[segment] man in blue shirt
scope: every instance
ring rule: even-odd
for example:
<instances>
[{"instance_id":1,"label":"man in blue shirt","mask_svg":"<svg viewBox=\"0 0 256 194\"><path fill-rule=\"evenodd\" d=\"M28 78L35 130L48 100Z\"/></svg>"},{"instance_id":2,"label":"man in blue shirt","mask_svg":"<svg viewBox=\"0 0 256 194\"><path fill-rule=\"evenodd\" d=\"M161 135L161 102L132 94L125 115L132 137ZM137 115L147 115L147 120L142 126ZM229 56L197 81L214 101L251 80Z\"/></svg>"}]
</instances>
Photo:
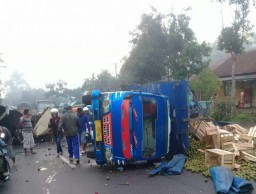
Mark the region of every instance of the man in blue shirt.
<instances>
[{"instance_id":1,"label":"man in blue shirt","mask_svg":"<svg viewBox=\"0 0 256 194\"><path fill-rule=\"evenodd\" d=\"M89 123L88 118L83 112L82 108L78 108L77 111L77 115L78 115L81 127L79 129L79 138L82 152L81 150L81 153L82 155L85 154L86 150L87 138L86 138L88 134L89 130Z\"/></svg>"}]
</instances>

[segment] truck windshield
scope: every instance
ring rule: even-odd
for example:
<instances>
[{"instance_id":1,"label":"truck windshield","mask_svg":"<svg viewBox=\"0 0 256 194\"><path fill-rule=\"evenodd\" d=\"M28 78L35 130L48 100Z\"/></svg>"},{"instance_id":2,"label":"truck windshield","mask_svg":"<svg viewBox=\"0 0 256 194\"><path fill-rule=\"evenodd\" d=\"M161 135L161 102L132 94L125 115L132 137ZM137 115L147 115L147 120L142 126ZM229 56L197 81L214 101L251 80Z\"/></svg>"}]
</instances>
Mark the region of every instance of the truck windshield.
<instances>
[{"instance_id":1,"label":"truck windshield","mask_svg":"<svg viewBox=\"0 0 256 194\"><path fill-rule=\"evenodd\" d=\"M150 98L145 98L142 100L143 104L143 137L142 154L143 158L153 157L155 155L156 149L156 129L157 109L157 104L155 100Z\"/></svg>"}]
</instances>

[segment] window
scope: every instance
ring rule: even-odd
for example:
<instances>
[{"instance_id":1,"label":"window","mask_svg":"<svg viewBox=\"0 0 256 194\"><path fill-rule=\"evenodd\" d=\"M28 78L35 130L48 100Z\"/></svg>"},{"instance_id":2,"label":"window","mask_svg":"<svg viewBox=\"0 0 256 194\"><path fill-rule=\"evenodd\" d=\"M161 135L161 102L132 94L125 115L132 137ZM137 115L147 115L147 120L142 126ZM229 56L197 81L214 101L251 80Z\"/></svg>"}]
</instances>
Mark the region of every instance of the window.
<instances>
[{"instance_id":1,"label":"window","mask_svg":"<svg viewBox=\"0 0 256 194\"><path fill-rule=\"evenodd\" d=\"M227 96L231 96L231 87L232 85L230 81L226 82L224 82L224 95Z\"/></svg>"},{"instance_id":2,"label":"window","mask_svg":"<svg viewBox=\"0 0 256 194\"><path fill-rule=\"evenodd\" d=\"M156 129L157 109L157 105L155 99L145 98L142 100L143 104L143 141L142 154L143 158L147 158L152 157L155 155L156 149Z\"/></svg>"}]
</instances>

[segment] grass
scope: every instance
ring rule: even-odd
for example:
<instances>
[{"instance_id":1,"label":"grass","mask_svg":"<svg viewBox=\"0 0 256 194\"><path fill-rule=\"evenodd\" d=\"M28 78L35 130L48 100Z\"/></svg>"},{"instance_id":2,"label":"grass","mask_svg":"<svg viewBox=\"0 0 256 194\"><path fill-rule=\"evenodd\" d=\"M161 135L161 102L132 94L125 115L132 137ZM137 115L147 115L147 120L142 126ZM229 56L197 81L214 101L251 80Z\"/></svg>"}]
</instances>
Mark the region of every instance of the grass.
<instances>
[{"instance_id":1,"label":"grass","mask_svg":"<svg viewBox=\"0 0 256 194\"><path fill-rule=\"evenodd\" d=\"M242 113L238 112L235 117L233 117L232 116L231 121L238 122L254 122L256 119L256 115L254 115L250 113Z\"/></svg>"}]
</instances>

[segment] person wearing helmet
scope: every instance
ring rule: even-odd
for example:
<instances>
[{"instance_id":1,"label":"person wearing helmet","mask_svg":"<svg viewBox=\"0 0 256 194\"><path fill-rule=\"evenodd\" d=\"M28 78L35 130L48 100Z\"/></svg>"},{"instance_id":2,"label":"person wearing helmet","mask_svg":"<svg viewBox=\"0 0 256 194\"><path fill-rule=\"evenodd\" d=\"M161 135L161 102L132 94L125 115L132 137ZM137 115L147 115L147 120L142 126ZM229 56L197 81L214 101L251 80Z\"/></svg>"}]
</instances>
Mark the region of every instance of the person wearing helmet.
<instances>
[{"instance_id":1,"label":"person wearing helmet","mask_svg":"<svg viewBox=\"0 0 256 194\"><path fill-rule=\"evenodd\" d=\"M52 108L51 111L51 116L52 116L50 120L49 121L48 127L52 130L54 138L57 148L57 153L58 155L62 155L63 151L62 150L61 143L62 135L62 131L58 130L58 128L60 117L58 115L58 109L54 108Z\"/></svg>"},{"instance_id":2,"label":"person wearing helmet","mask_svg":"<svg viewBox=\"0 0 256 194\"><path fill-rule=\"evenodd\" d=\"M84 114L88 117L88 121L91 122L92 122L92 116L89 108L88 107L84 107L83 110Z\"/></svg>"},{"instance_id":3,"label":"person wearing helmet","mask_svg":"<svg viewBox=\"0 0 256 194\"><path fill-rule=\"evenodd\" d=\"M87 135L89 131L89 125L88 118L83 112L83 110L86 108L81 109L83 108L78 108L77 111L77 115L78 115L81 126L79 129L79 137L82 152L81 150L81 153L82 155L86 153L87 136Z\"/></svg>"}]
</instances>

